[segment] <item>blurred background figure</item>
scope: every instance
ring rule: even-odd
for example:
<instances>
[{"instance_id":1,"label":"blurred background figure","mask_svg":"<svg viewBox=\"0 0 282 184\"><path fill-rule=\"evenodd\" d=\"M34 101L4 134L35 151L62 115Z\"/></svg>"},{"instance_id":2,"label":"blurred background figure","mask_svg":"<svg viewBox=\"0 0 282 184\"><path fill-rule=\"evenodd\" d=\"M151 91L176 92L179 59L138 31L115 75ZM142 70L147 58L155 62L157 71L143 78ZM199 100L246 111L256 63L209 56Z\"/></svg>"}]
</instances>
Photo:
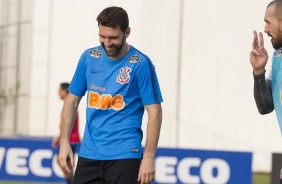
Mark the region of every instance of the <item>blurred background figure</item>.
<instances>
[{"instance_id":1,"label":"blurred background figure","mask_svg":"<svg viewBox=\"0 0 282 184\"><path fill-rule=\"evenodd\" d=\"M70 137L71 148L72 148L73 153L75 153L76 147L77 144L80 143L79 126L78 113L77 113L72 130ZM69 83L61 83L59 87L58 94L60 98L60 99L64 101L67 96L69 92L68 91ZM60 132L58 136L53 140L52 145L53 148L56 148L59 144L61 136L61 115L60 117ZM68 184L72 183L73 171L72 169L71 173L65 172L65 171L63 168L62 170L65 176L66 180ZM68 164L71 165L69 158L68 160ZM70 167L70 168L74 169L71 167Z\"/></svg>"}]
</instances>

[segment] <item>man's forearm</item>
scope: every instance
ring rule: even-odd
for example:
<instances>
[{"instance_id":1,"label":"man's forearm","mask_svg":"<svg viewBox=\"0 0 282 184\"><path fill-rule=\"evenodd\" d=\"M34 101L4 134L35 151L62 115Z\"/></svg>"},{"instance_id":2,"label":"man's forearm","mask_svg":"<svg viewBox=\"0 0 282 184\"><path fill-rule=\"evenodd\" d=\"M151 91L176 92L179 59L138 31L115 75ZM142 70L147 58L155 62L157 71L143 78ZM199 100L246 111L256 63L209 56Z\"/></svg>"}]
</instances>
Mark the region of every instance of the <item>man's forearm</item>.
<instances>
[{"instance_id":1,"label":"man's forearm","mask_svg":"<svg viewBox=\"0 0 282 184\"><path fill-rule=\"evenodd\" d=\"M262 72L264 73L258 75L254 74L254 96L257 107L260 114L267 114L273 111L274 108L272 96L271 81L269 80L265 80L265 72Z\"/></svg>"},{"instance_id":2,"label":"man's forearm","mask_svg":"<svg viewBox=\"0 0 282 184\"><path fill-rule=\"evenodd\" d=\"M145 146L144 153L143 157L155 157L155 155L158 143L160 132L162 121L162 115L161 108L157 114L158 115L151 116L151 118L149 114L149 116L147 128L147 133Z\"/></svg>"},{"instance_id":3,"label":"man's forearm","mask_svg":"<svg viewBox=\"0 0 282 184\"><path fill-rule=\"evenodd\" d=\"M70 138L70 135L73 125L77 112L77 109L79 101L73 101L73 96L68 95L67 99L65 101L62 114L61 132L61 142L68 142Z\"/></svg>"}]
</instances>

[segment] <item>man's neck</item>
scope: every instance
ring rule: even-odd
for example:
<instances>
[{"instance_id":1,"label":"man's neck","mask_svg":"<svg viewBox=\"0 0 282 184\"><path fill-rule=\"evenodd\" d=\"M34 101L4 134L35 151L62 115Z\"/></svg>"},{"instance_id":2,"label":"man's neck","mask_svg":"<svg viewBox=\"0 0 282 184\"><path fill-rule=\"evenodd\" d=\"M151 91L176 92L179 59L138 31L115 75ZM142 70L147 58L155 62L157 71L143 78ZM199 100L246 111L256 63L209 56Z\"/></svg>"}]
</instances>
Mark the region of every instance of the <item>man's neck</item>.
<instances>
[{"instance_id":1,"label":"man's neck","mask_svg":"<svg viewBox=\"0 0 282 184\"><path fill-rule=\"evenodd\" d=\"M129 51L130 49L130 45L127 43L125 43L120 52L117 56L113 57L108 57L112 60L117 60L121 58L126 55Z\"/></svg>"}]
</instances>

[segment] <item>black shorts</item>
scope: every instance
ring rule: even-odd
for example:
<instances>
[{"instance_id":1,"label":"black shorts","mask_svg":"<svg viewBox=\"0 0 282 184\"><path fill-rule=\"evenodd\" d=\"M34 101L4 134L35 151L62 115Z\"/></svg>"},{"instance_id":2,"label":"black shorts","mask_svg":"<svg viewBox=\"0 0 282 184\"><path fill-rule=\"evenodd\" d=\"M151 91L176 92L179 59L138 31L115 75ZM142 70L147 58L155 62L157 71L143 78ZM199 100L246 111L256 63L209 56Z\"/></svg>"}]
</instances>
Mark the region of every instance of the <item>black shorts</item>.
<instances>
[{"instance_id":1,"label":"black shorts","mask_svg":"<svg viewBox=\"0 0 282 184\"><path fill-rule=\"evenodd\" d=\"M75 154L76 150L76 148L77 144L70 144L73 154Z\"/></svg>"},{"instance_id":2,"label":"black shorts","mask_svg":"<svg viewBox=\"0 0 282 184\"><path fill-rule=\"evenodd\" d=\"M73 184L137 184L139 170L141 159L132 159L110 160L95 160L87 159L79 156L76 169L73 181Z\"/></svg>"}]
</instances>

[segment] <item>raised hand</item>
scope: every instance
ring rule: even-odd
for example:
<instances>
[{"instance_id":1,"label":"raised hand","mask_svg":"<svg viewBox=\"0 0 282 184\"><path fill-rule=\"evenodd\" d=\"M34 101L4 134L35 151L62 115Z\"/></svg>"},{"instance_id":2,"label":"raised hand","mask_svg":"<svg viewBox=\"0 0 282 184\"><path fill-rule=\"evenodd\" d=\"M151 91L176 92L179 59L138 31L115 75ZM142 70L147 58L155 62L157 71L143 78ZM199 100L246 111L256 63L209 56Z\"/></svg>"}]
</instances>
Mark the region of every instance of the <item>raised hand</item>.
<instances>
[{"instance_id":1,"label":"raised hand","mask_svg":"<svg viewBox=\"0 0 282 184\"><path fill-rule=\"evenodd\" d=\"M261 32L259 32L259 37L258 39L258 35L256 31L253 31L253 35L254 35L252 50L250 53L250 60L252 67L253 65L253 70L256 75L262 74L265 70L265 67L267 63L268 57L267 51L266 51L264 47L264 43L263 36Z\"/></svg>"}]
</instances>

